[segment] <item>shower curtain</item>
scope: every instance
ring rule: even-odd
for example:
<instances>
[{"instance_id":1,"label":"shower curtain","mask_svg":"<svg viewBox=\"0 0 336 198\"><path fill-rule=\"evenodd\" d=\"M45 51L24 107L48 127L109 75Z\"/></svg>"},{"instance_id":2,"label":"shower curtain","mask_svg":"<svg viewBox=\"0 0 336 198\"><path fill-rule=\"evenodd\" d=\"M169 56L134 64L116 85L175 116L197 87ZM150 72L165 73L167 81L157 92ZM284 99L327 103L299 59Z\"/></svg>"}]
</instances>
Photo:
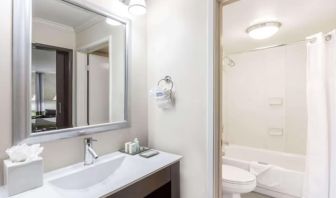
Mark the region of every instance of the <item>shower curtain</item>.
<instances>
[{"instance_id":1,"label":"shower curtain","mask_svg":"<svg viewBox=\"0 0 336 198\"><path fill-rule=\"evenodd\" d=\"M306 167L303 194L303 198L336 198L336 151L336 31L333 31L326 35L320 33L307 38L307 111L308 115L307 142Z\"/></svg>"}]
</instances>

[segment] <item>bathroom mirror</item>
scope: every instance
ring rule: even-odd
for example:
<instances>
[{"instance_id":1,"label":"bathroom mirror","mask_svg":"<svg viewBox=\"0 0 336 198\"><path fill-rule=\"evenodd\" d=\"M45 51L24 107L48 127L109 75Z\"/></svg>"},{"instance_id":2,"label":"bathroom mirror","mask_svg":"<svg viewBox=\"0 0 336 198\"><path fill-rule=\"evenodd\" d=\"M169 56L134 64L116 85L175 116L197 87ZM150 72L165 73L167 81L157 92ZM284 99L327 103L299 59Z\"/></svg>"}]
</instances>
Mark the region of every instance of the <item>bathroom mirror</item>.
<instances>
[{"instance_id":1,"label":"bathroom mirror","mask_svg":"<svg viewBox=\"0 0 336 198\"><path fill-rule=\"evenodd\" d=\"M129 24L127 20L115 16L90 4L81 5L74 1L62 0L29 0L23 1L15 0L13 14L13 105L13 140L14 144L22 142L42 142L128 127L127 112L127 55L128 49L127 45Z\"/></svg>"}]
</instances>

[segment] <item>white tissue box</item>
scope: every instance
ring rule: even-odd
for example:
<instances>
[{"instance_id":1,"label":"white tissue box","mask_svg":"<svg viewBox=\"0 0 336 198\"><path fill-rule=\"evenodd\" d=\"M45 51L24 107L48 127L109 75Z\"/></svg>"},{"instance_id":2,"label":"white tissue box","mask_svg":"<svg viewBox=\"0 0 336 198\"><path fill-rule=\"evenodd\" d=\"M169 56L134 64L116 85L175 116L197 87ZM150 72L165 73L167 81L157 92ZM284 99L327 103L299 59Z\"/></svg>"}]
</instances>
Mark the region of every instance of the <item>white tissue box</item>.
<instances>
[{"instance_id":1,"label":"white tissue box","mask_svg":"<svg viewBox=\"0 0 336 198\"><path fill-rule=\"evenodd\" d=\"M43 162L42 158L36 158L38 159L32 161L26 162L13 163L12 161L8 160L4 160L4 178L6 187L8 194L8 196L10 196L29 190L39 187L43 185Z\"/></svg>"}]
</instances>

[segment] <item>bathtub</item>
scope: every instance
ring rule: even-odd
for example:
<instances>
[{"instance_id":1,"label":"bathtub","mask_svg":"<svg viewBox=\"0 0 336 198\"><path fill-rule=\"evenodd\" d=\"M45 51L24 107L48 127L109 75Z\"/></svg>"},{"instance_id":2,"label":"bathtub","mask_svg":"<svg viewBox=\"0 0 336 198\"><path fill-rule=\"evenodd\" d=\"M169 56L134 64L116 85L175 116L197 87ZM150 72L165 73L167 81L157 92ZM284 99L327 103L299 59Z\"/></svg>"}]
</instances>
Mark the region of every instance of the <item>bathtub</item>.
<instances>
[{"instance_id":1,"label":"bathtub","mask_svg":"<svg viewBox=\"0 0 336 198\"><path fill-rule=\"evenodd\" d=\"M274 185L263 185L259 183L255 191L263 194L277 198L301 198L303 184L305 164L305 156L301 155L291 154L286 153L253 148L249 147L234 145L229 145L225 146L225 154L223 157L223 163L241 168L249 171L250 162L256 161L262 164L268 164L272 165L272 171L274 171L279 175L281 175L281 178L274 178L282 181Z\"/></svg>"}]
</instances>

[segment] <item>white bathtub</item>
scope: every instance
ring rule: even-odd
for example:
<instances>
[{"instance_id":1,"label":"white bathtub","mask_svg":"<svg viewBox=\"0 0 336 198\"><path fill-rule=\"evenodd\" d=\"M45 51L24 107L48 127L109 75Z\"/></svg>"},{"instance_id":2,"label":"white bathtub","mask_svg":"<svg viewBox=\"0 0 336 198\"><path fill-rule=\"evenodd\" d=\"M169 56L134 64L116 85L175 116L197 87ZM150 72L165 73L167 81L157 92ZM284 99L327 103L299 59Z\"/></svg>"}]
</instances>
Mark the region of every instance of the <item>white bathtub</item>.
<instances>
[{"instance_id":1,"label":"white bathtub","mask_svg":"<svg viewBox=\"0 0 336 198\"><path fill-rule=\"evenodd\" d=\"M223 163L231 165L242 168L242 169L249 170L250 162L255 161L262 163L272 164L272 171L276 171L277 174L281 176L279 184L272 186L267 186L259 184L258 185L255 191L264 194L274 197L279 198L300 198L302 193L303 182L305 163L305 156L301 155L290 154L281 152L272 151L248 147L235 145L229 145L225 147L225 154L223 157Z\"/></svg>"}]
</instances>

